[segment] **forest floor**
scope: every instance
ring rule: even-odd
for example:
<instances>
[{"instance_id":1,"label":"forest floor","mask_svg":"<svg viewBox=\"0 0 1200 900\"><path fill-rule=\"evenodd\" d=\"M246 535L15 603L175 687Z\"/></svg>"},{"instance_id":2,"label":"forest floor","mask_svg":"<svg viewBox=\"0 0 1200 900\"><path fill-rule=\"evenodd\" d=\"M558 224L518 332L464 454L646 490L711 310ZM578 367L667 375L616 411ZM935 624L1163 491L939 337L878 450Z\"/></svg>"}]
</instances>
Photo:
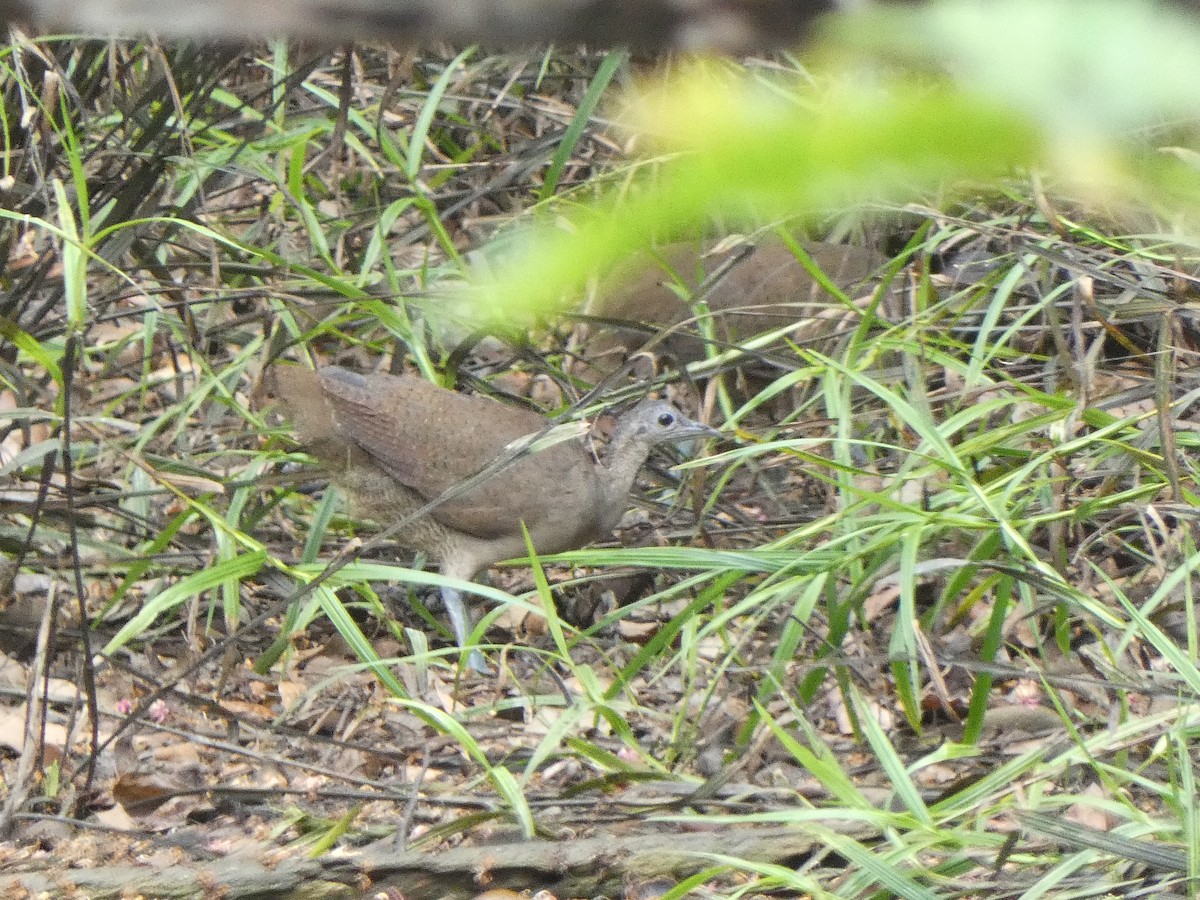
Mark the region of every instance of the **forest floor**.
<instances>
[{"instance_id":1,"label":"forest floor","mask_svg":"<svg viewBox=\"0 0 1200 900\"><path fill-rule=\"evenodd\" d=\"M574 314L485 340L451 298L473 249L502 247L524 218L555 215L654 169L624 156L619 130L584 107L600 57L403 54L364 50L303 58L205 49L158 54L135 45L42 42L4 92L22 166L8 179L2 413L0 539L7 567L0 620L0 743L10 841L0 845L0 886L98 896L220 890L223 896L357 895L460 896L500 888L570 896L774 893L821 896L997 897L1138 887L1163 896L1193 868L1194 748L1200 676L1194 596L1196 385L1190 370L1196 261L1161 240L1148 214L1103 217L1020 179L944 205L861 208L743 231L751 245L794 234L806 248L849 243L879 260L847 293L811 289L786 340L732 357L729 334L689 366L661 354L650 373L608 380L602 399L660 392L728 437L654 458L610 544L492 570L489 595L473 602L492 672L463 667L432 592L410 556L350 514L276 415L253 402L264 359L413 372L559 415L592 388L583 334L607 323ZM717 298L724 277L698 249L694 268L653 277ZM46 73L58 72L62 98L37 100ZM553 164L558 207L540 197ZM813 284L803 252L791 264Z\"/></svg>"}]
</instances>

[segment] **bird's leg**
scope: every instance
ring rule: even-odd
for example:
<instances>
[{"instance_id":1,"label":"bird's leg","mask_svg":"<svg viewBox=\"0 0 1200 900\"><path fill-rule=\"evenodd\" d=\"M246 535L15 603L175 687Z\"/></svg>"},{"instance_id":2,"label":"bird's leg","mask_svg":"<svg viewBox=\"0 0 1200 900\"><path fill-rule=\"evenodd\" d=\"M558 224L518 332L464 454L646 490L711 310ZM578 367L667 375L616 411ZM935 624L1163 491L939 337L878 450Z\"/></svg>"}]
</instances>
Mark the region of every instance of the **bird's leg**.
<instances>
[{"instance_id":1,"label":"bird's leg","mask_svg":"<svg viewBox=\"0 0 1200 900\"><path fill-rule=\"evenodd\" d=\"M440 591L442 600L450 620L457 643L460 648L465 648L469 631L469 616L461 594L458 590L448 587L442 587ZM489 674L490 670L482 654L478 649L472 648L469 653L467 663L469 668L484 674Z\"/></svg>"}]
</instances>

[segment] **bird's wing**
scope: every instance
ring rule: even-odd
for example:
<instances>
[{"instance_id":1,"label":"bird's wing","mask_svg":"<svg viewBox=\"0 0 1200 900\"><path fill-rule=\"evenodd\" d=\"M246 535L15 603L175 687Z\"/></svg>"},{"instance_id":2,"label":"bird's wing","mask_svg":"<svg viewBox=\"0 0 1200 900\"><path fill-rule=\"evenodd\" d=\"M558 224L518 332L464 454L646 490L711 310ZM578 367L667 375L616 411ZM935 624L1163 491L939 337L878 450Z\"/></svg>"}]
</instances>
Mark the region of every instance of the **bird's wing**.
<instances>
[{"instance_id":1,"label":"bird's wing","mask_svg":"<svg viewBox=\"0 0 1200 900\"><path fill-rule=\"evenodd\" d=\"M331 366L321 370L321 382L342 435L363 449L390 476L428 501L473 476L494 460L511 441L546 428L547 420L533 412L446 390L414 376L363 375ZM577 516L575 496L590 496L593 462L578 442L568 442L524 458L488 480L439 506L431 515L449 527L481 537L511 536L520 520L532 530L557 515Z\"/></svg>"}]
</instances>

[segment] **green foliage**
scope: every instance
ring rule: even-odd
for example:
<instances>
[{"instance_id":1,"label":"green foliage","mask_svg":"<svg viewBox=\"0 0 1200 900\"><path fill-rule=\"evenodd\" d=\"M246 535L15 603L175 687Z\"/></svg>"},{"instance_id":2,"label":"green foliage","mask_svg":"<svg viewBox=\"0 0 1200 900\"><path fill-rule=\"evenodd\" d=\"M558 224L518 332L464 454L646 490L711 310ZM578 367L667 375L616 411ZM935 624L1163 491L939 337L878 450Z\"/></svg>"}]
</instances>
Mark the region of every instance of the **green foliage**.
<instances>
[{"instance_id":1,"label":"green foliage","mask_svg":"<svg viewBox=\"0 0 1200 900\"><path fill-rule=\"evenodd\" d=\"M506 266L471 293L480 314L501 321L515 314L543 316L560 311L586 279L652 242L705 232L714 217L737 229L780 218L814 221L834 209L869 202L905 202L945 189L959 193L1018 168L1043 171L1071 190L1083 190L1104 202L1156 199L1176 214L1186 214L1200 197L1200 181L1188 150L1167 157L1138 130L1172 125L1179 141L1195 139L1200 91L1200 30L1193 18L1163 4L1117 0L1014 0L1005 3L946 0L914 6L885 7L834 22L810 54L823 63L815 73L769 74L712 62L681 66L663 81L624 100L627 125L641 140L644 173L573 214L569 231L541 223L506 239Z\"/></svg>"},{"instance_id":2,"label":"green foliage","mask_svg":"<svg viewBox=\"0 0 1200 900\"><path fill-rule=\"evenodd\" d=\"M625 57L504 59L469 51L419 59L396 95L367 79L343 117L327 61L285 84L302 66L282 43L233 67L262 77L257 93L206 56L168 55L181 93L173 98L138 49L38 44L83 85L125 78L105 96L47 102L18 41L1 54L9 78L4 139L33 149L2 158L37 204L0 210L14 262L44 261L38 278L4 275L17 303L0 316L9 417L31 433L0 471L31 496L44 489L57 506L13 505L0 529L5 551L70 592L74 568L101 600L86 607L108 655L126 664L184 634L218 646L234 632L263 679L303 666L307 636L337 637L424 740L445 735L496 808L439 825L436 836L503 814L527 836L548 825L570 791L618 810L713 828L769 823L813 830L837 856L786 868L711 854L706 875L733 870L753 880L722 891L791 890L826 896L968 896L985 891L998 861L1026 897L1118 889L1146 844L1193 847L1198 628L1195 620L1195 434L1187 369L1194 344L1190 283L1200 48L1194 25L1157 4L937 3L875 11L827 31L807 62L680 63L675 77L615 96L609 85L632 82ZM532 561L533 588L455 584L418 570L360 557L334 572L328 564L362 529L328 492L317 499L274 476L309 462L249 401L259 358L273 352L377 366L404 354L428 377L470 381L448 297L497 208L504 220L470 295L508 326L549 315L589 277L651 240L719 230L762 233L779 225L839 237L886 233L892 257L872 298L836 296L823 312L847 324L828 340L798 340L786 329L694 362L685 374L708 382L730 442L675 468L697 485L709 546L666 524L689 492L670 483L642 491L654 511L650 546L587 549ZM459 658L418 591L448 583L474 594L480 641L503 612L547 610L545 635L492 652L504 679L460 706L446 700ZM1004 843L1018 809L1106 816L1110 843ZM581 624L554 605L624 565L656 573L650 591ZM583 392L555 335L535 334L511 368L555 382L569 401ZM1033 688L1053 738L997 739L988 721ZM784 340L772 376L747 389L731 366ZM987 273L952 283L939 267L967 245L986 256ZM675 799L619 806L621 790L673 780L686 789ZM603 155L615 136L595 110L613 114L639 153L631 162ZM63 392L66 336L86 335L74 393ZM76 464L70 507L51 453ZM351 811L329 820L326 846L358 822ZM486 728L503 729L512 757L498 755ZM528 97L569 97L551 116ZM868 838L828 828L830 821L868 826ZM805 497L778 515L774 494ZM18 160L49 160L45 180ZM312 691L353 679L347 666ZM61 436L68 403L75 432Z\"/></svg>"}]
</instances>

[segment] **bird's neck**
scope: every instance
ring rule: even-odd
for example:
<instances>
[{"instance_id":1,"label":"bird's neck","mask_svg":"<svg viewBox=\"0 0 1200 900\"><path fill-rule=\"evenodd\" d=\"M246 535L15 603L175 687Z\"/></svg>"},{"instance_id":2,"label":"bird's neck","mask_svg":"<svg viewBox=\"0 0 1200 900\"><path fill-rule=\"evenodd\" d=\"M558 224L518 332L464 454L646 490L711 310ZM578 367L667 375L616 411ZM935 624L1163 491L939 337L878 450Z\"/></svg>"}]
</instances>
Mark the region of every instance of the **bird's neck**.
<instances>
[{"instance_id":1,"label":"bird's neck","mask_svg":"<svg viewBox=\"0 0 1200 900\"><path fill-rule=\"evenodd\" d=\"M603 507L609 520L602 524L602 530L607 534L628 508L630 492L637 474L649 455L651 446L633 435L618 431L609 444L604 464L606 474L601 480L603 494Z\"/></svg>"}]
</instances>

